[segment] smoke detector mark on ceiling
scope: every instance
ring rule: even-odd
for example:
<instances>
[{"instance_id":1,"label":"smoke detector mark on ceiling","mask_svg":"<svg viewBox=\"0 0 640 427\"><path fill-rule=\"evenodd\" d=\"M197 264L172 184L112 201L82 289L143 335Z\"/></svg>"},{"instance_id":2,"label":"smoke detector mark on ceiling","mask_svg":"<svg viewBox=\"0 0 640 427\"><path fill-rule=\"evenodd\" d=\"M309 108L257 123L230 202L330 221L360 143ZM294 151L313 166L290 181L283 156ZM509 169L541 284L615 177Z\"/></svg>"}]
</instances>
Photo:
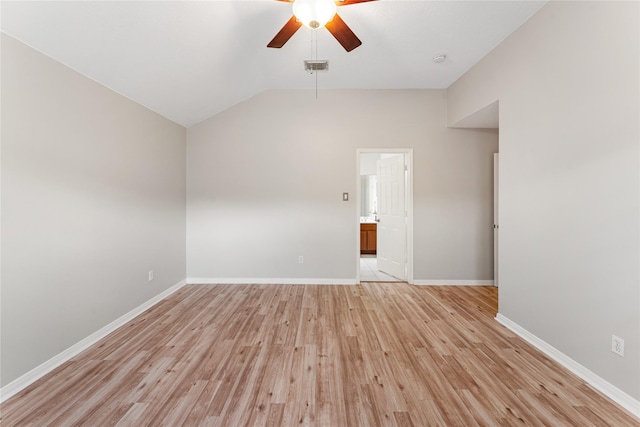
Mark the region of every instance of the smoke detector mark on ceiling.
<instances>
[{"instance_id":1,"label":"smoke detector mark on ceiling","mask_svg":"<svg viewBox=\"0 0 640 427\"><path fill-rule=\"evenodd\" d=\"M447 57L446 54L435 54L432 59L434 63L439 64L437 63L441 63L445 61Z\"/></svg>"}]
</instances>

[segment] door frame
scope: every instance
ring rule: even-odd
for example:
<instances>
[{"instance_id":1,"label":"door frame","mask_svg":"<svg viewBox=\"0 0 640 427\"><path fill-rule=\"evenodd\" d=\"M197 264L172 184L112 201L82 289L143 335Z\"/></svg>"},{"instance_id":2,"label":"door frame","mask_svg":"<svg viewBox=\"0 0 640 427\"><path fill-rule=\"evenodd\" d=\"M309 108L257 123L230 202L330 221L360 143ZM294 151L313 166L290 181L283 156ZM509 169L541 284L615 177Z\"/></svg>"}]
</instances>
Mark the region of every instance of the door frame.
<instances>
[{"instance_id":1,"label":"door frame","mask_svg":"<svg viewBox=\"0 0 640 427\"><path fill-rule=\"evenodd\" d=\"M499 153L494 153L493 158L493 177L494 181L493 186L493 222L494 262L494 286L499 287L499 164Z\"/></svg>"},{"instance_id":2,"label":"door frame","mask_svg":"<svg viewBox=\"0 0 640 427\"><path fill-rule=\"evenodd\" d=\"M361 166L360 162L361 154L371 153L388 154L404 154L407 166L407 180L405 190L406 194L405 201L407 212L407 221L406 225L407 241L406 253L407 257L407 282L413 285L414 277L413 248L414 244L413 231L413 149L387 148L361 148L356 150L356 221L358 225L356 236L356 283L360 284L360 231L361 201L361 177L360 179Z\"/></svg>"}]
</instances>

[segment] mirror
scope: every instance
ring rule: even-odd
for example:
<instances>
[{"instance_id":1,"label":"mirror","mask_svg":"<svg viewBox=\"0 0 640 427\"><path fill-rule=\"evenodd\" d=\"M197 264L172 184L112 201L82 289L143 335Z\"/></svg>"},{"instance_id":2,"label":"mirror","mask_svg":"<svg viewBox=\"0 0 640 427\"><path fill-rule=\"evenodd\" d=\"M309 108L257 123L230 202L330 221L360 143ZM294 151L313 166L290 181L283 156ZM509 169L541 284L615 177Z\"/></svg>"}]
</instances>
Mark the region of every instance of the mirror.
<instances>
[{"instance_id":1,"label":"mirror","mask_svg":"<svg viewBox=\"0 0 640 427\"><path fill-rule=\"evenodd\" d=\"M361 175L361 218L364 217L369 218L373 220L375 215L377 215L377 175Z\"/></svg>"}]
</instances>

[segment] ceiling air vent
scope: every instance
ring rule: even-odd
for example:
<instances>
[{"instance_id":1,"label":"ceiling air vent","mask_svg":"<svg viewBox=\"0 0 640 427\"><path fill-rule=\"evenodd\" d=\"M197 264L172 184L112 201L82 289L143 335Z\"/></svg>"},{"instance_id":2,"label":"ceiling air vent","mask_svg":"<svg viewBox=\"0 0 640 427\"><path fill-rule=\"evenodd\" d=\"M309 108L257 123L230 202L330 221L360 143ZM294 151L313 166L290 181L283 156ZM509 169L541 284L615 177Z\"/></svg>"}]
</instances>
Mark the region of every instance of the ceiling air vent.
<instances>
[{"instance_id":1,"label":"ceiling air vent","mask_svg":"<svg viewBox=\"0 0 640 427\"><path fill-rule=\"evenodd\" d=\"M328 60L304 60L304 63L305 71L313 72L316 71L328 71Z\"/></svg>"}]
</instances>

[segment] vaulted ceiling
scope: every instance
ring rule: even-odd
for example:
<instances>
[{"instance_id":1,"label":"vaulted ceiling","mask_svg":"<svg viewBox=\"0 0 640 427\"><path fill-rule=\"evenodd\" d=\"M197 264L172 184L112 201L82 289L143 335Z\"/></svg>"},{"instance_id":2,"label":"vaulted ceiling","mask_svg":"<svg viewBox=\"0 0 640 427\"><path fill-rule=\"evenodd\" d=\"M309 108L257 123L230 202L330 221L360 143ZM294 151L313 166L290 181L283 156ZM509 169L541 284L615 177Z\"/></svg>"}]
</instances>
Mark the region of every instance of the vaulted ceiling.
<instances>
[{"instance_id":1,"label":"vaulted ceiling","mask_svg":"<svg viewBox=\"0 0 640 427\"><path fill-rule=\"evenodd\" d=\"M319 89L346 88L384 89L415 88L446 88L483 57L539 9L546 1L428 1L382 0L340 7L337 12L364 43L348 54L324 28L315 32L302 27L282 49L270 49L265 46L291 16L291 4L270 0L236 1L1 1L1 20L2 31L121 94L176 122L188 127L255 95L267 89L314 89L317 83ZM304 71L303 59L329 59L329 70L311 75ZM431 60L435 54L446 54L447 60L438 64Z\"/></svg>"}]
</instances>

